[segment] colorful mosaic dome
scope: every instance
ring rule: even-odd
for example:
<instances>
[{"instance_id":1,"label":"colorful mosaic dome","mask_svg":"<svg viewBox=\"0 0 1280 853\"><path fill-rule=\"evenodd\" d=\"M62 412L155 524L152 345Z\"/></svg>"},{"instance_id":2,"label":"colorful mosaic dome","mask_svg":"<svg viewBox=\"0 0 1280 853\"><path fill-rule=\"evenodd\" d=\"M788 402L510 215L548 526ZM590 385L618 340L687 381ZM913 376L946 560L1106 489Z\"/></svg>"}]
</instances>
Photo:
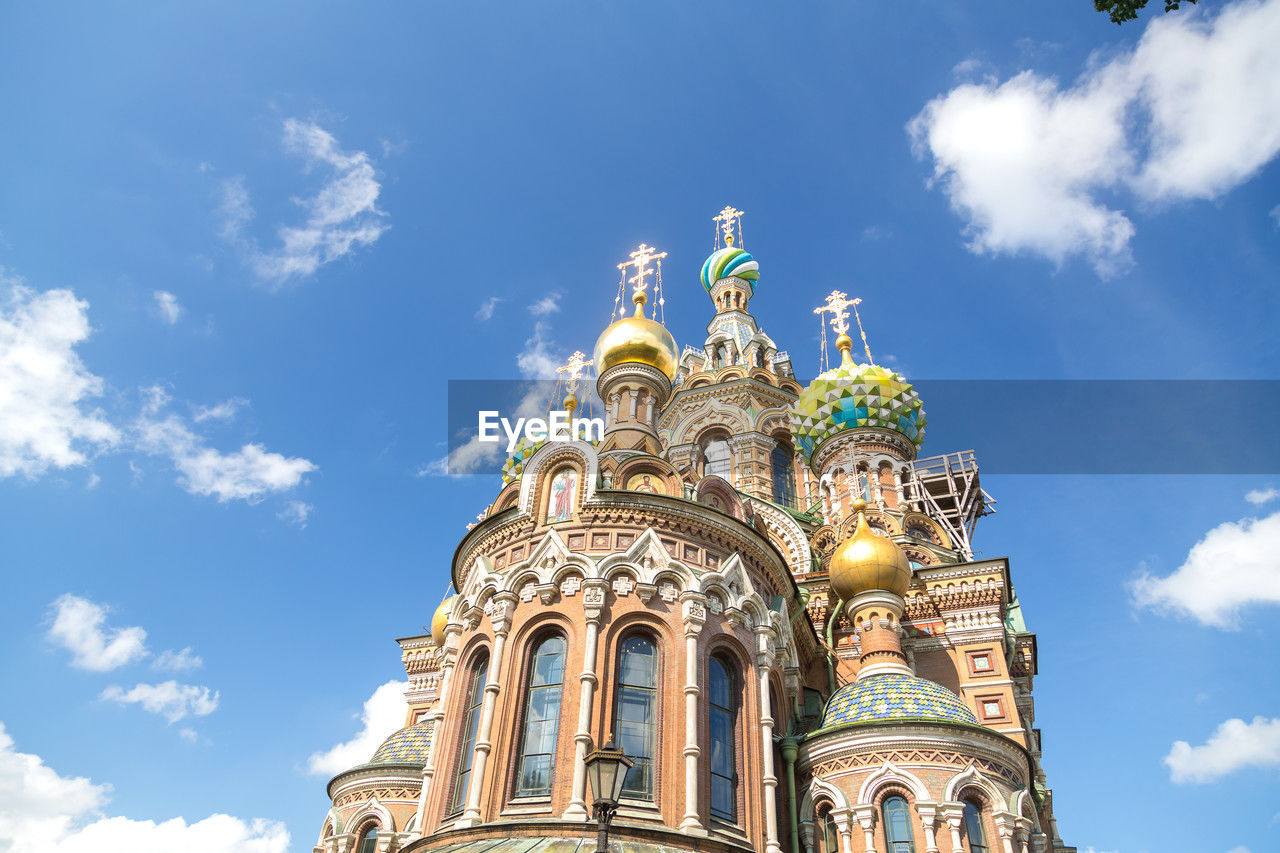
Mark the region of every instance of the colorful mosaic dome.
<instances>
[{"instance_id":1,"label":"colorful mosaic dome","mask_svg":"<svg viewBox=\"0 0 1280 853\"><path fill-rule=\"evenodd\" d=\"M504 487L518 480L525 466L531 457L547 442L547 438L531 441L522 435L518 440L512 453L504 463L502 470L502 481ZM597 447L599 443L597 438L592 438L587 442Z\"/></svg>"},{"instance_id":2,"label":"colorful mosaic dome","mask_svg":"<svg viewBox=\"0 0 1280 853\"><path fill-rule=\"evenodd\" d=\"M432 739L434 721L422 721L398 730L386 739L376 751L368 763L373 764L425 764Z\"/></svg>"},{"instance_id":3,"label":"colorful mosaic dome","mask_svg":"<svg viewBox=\"0 0 1280 853\"><path fill-rule=\"evenodd\" d=\"M890 719L920 719L977 724L976 718L955 693L938 683L911 675L895 674L882 674L868 677L841 687L828 702L823 719L823 727Z\"/></svg>"},{"instance_id":4,"label":"colorful mosaic dome","mask_svg":"<svg viewBox=\"0 0 1280 853\"><path fill-rule=\"evenodd\" d=\"M911 384L897 373L874 364L855 364L846 353L840 365L821 374L808 385L793 405L790 414L791 430L807 463L815 450L825 440L847 429L862 427L877 427L895 430L918 447L924 442L926 419L921 399Z\"/></svg>"},{"instance_id":5,"label":"colorful mosaic dome","mask_svg":"<svg viewBox=\"0 0 1280 853\"><path fill-rule=\"evenodd\" d=\"M740 247L729 246L713 252L704 263L701 273L701 281L704 289L710 292L716 281L729 276L733 276L748 281L754 293L759 274L758 264L749 253Z\"/></svg>"}]
</instances>

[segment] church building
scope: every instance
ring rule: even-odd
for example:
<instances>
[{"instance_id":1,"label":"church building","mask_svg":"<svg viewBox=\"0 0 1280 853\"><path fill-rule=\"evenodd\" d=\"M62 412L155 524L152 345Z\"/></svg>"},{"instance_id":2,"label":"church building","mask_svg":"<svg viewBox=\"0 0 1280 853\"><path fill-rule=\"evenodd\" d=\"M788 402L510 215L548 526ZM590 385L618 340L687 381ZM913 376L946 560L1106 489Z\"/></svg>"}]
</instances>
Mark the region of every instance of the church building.
<instances>
[{"instance_id":1,"label":"church building","mask_svg":"<svg viewBox=\"0 0 1280 853\"><path fill-rule=\"evenodd\" d=\"M927 424L921 397L905 378L873 361L856 300L835 291L815 311L835 334L831 360L807 386L748 309L761 272L741 243L741 211L726 207L717 217L717 240L699 275L712 312L703 345L680 350L661 319L661 253L643 244L620 268L632 301L600 335L590 362L579 352L566 368L567 410L578 407L574 382L590 364L606 424L602 439L522 441L504 468L502 489L457 546L451 568L453 591L435 610L429 634L398 639L408 679L404 725L361 764L333 777L315 853L591 853L598 848L587 758L610 741L631 760L608 833L611 853L1068 853L1055 822L1032 695L1038 648L1019 607L1007 558L974 558L974 525L995 509L970 450L921 457ZM851 308L862 347L849 336Z\"/></svg>"}]
</instances>

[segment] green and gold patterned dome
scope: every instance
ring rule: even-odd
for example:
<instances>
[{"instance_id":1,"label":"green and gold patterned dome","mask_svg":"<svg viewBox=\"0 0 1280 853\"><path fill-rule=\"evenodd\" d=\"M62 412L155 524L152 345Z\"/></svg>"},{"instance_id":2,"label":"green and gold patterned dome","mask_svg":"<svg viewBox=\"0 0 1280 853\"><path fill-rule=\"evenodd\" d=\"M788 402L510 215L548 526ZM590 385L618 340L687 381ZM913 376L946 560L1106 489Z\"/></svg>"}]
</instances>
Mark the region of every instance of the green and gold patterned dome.
<instances>
[{"instance_id":1,"label":"green and gold patterned dome","mask_svg":"<svg viewBox=\"0 0 1280 853\"><path fill-rule=\"evenodd\" d=\"M808 385L793 405L790 414L791 431L806 462L810 462L815 451L824 441L846 430L861 427L873 427L892 430L902 435L918 448L924 441L926 418L921 399L911 384L897 373L872 363L858 364L850 357L850 339L842 334L837 342L842 354L842 364L821 374Z\"/></svg>"},{"instance_id":2,"label":"green and gold patterned dome","mask_svg":"<svg viewBox=\"0 0 1280 853\"><path fill-rule=\"evenodd\" d=\"M823 718L822 728L846 724L898 719L936 720L959 723L978 724L975 716L955 693L938 683L912 675L898 674L881 674L867 677L841 687L828 702Z\"/></svg>"},{"instance_id":3,"label":"green and gold patterned dome","mask_svg":"<svg viewBox=\"0 0 1280 853\"><path fill-rule=\"evenodd\" d=\"M432 740L434 721L424 721L402 728L390 736L378 747L368 764L425 764Z\"/></svg>"}]
</instances>

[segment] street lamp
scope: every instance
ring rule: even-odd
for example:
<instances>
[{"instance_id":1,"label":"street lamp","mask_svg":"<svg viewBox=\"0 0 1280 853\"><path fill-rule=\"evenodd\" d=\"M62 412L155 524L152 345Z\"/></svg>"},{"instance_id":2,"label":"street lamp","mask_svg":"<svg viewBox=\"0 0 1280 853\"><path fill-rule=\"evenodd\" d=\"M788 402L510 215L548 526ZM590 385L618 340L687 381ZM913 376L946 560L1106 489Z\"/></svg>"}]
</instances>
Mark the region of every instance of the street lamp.
<instances>
[{"instance_id":1,"label":"street lamp","mask_svg":"<svg viewBox=\"0 0 1280 853\"><path fill-rule=\"evenodd\" d=\"M604 746L596 749L586 756L585 763L594 796L593 812L598 828L597 853L607 853L609 827L617 808L629 769L634 765L634 761L615 746L611 735Z\"/></svg>"}]
</instances>

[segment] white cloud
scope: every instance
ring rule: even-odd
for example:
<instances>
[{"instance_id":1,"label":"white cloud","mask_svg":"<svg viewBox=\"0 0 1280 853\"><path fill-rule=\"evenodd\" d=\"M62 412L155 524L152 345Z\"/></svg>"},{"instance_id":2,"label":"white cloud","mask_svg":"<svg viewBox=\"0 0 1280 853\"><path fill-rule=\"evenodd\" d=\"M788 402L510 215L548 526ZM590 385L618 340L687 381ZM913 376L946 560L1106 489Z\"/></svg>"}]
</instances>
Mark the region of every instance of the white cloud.
<instances>
[{"instance_id":1,"label":"white cloud","mask_svg":"<svg viewBox=\"0 0 1280 853\"><path fill-rule=\"evenodd\" d=\"M1280 54L1273 46L1280 38L1280 0L1248 1L1226 6L1216 17L1202 13L1154 18L1135 49L1104 61L1095 58L1081 78L1068 87L1027 70L1000 84L994 79L961 85L931 101L907 126L918 155L932 160L935 183L945 191L953 208L965 221L971 251L1006 255L1029 251L1060 263L1070 255L1083 255L1105 276L1128 264L1133 224L1115 205L1114 194L1127 188L1143 200L1215 198L1250 178L1280 151Z\"/></svg>"},{"instance_id":2,"label":"white cloud","mask_svg":"<svg viewBox=\"0 0 1280 853\"><path fill-rule=\"evenodd\" d=\"M0 849L10 853L94 853L124 850L153 853L287 853L290 838L283 823L263 820L244 821L222 813L188 824L182 817L160 822L101 815L109 799L110 785L96 784L84 777L64 777L46 765L39 756L15 751L13 741L0 722Z\"/></svg>"},{"instance_id":3,"label":"white cloud","mask_svg":"<svg viewBox=\"0 0 1280 853\"><path fill-rule=\"evenodd\" d=\"M202 658L194 653L193 649L188 646L178 651L166 650L156 657L152 664L153 668L164 671L177 672L189 671L201 668L203 664Z\"/></svg>"},{"instance_id":4,"label":"white cloud","mask_svg":"<svg viewBox=\"0 0 1280 853\"><path fill-rule=\"evenodd\" d=\"M381 743L391 734L404 726L407 709L404 693L408 686L407 682L391 681L379 686L364 704L360 719L363 727L354 737L325 751L315 753L308 758L308 771L315 775L333 775L368 761Z\"/></svg>"},{"instance_id":5,"label":"white cloud","mask_svg":"<svg viewBox=\"0 0 1280 853\"><path fill-rule=\"evenodd\" d=\"M209 420L231 420L239 410L249 403L245 398L234 397L212 406L201 406L195 407L192 418L194 422L199 423Z\"/></svg>"},{"instance_id":6,"label":"white cloud","mask_svg":"<svg viewBox=\"0 0 1280 853\"><path fill-rule=\"evenodd\" d=\"M70 290L58 289L38 293L0 274L0 478L19 474L32 479L49 469L84 465L90 454L118 443L120 434L99 409L88 407L88 401L103 394L104 381L86 368L74 348L89 337L88 303L77 299Z\"/></svg>"},{"instance_id":7,"label":"white cloud","mask_svg":"<svg viewBox=\"0 0 1280 853\"><path fill-rule=\"evenodd\" d=\"M267 451L261 444L249 443L232 453L224 453L207 446L203 437L196 434L179 415L162 413L169 400L167 393L157 386L142 390L147 401L133 427L139 448L149 453L168 456L180 474L179 483L193 494L216 496L219 501L238 499L255 502L271 493L287 491L298 486L306 474L316 470L314 463L299 457L286 457L279 453Z\"/></svg>"},{"instance_id":8,"label":"white cloud","mask_svg":"<svg viewBox=\"0 0 1280 853\"><path fill-rule=\"evenodd\" d=\"M204 686L181 684L174 680L157 684L139 684L127 691L117 685L108 686L100 695L100 700L126 704L137 704L148 712L163 716L171 724L190 716L207 716L217 709L219 702L219 693Z\"/></svg>"},{"instance_id":9,"label":"white cloud","mask_svg":"<svg viewBox=\"0 0 1280 853\"><path fill-rule=\"evenodd\" d=\"M1243 768L1280 766L1280 718L1270 719L1259 716L1247 723L1240 719L1230 719L1220 724L1205 744L1193 747L1185 741L1176 741L1163 761L1170 769L1171 780L1176 783L1200 783L1211 782Z\"/></svg>"},{"instance_id":10,"label":"white cloud","mask_svg":"<svg viewBox=\"0 0 1280 853\"><path fill-rule=\"evenodd\" d=\"M153 293L157 311L163 320L172 326L177 322L183 310L175 295L167 291L157 290Z\"/></svg>"},{"instance_id":11,"label":"white cloud","mask_svg":"<svg viewBox=\"0 0 1280 853\"><path fill-rule=\"evenodd\" d=\"M1251 853L1247 847L1243 846L1238 846L1227 852L1230 853Z\"/></svg>"},{"instance_id":12,"label":"white cloud","mask_svg":"<svg viewBox=\"0 0 1280 853\"><path fill-rule=\"evenodd\" d=\"M1269 214L1275 223L1276 227L1280 229L1280 203L1270 210Z\"/></svg>"},{"instance_id":13,"label":"white cloud","mask_svg":"<svg viewBox=\"0 0 1280 853\"><path fill-rule=\"evenodd\" d=\"M1232 628L1241 607L1253 604L1280 604L1280 512L1261 519L1246 518L1238 522L1226 522L1212 529L1192 547L1184 563L1168 577L1154 577L1143 571L1130 585L1137 606L1171 611L1190 616L1206 625L1222 628Z\"/></svg>"},{"instance_id":14,"label":"white cloud","mask_svg":"<svg viewBox=\"0 0 1280 853\"><path fill-rule=\"evenodd\" d=\"M562 295L558 292L551 292L545 296L529 306L530 313L536 317L546 316L560 310L559 301Z\"/></svg>"},{"instance_id":15,"label":"white cloud","mask_svg":"<svg viewBox=\"0 0 1280 853\"><path fill-rule=\"evenodd\" d=\"M525 342L524 348L517 356L517 366L524 378L537 379L555 379L560 362L551 352L552 342L547 339L550 329L546 323L540 321L535 323L533 333Z\"/></svg>"},{"instance_id":16,"label":"white cloud","mask_svg":"<svg viewBox=\"0 0 1280 853\"><path fill-rule=\"evenodd\" d=\"M284 507L277 513L277 517L302 529L305 528L313 507L305 502L295 500L287 502Z\"/></svg>"},{"instance_id":17,"label":"white cloud","mask_svg":"<svg viewBox=\"0 0 1280 853\"><path fill-rule=\"evenodd\" d=\"M487 321L491 319L498 303L503 301L503 297L491 296L483 302L477 310L475 314L476 319L482 321Z\"/></svg>"},{"instance_id":18,"label":"white cloud","mask_svg":"<svg viewBox=\"0 0 1280 853\"><path fill-rule=\"evenodd\" d=\"M97 672L106 672L141 659L148 654L145 644L146 631L140 627L113 628L105 625L108 608L84 598L65 593L53 603L54 612L52 622L47 634L48 638L72 653L71 666Z\"/></svg>"},{"instance_id":19,"label":"white cloud","mask_svg":"<svg viewBox=\"0 0 1280 853\"><path fill-rule=\"evenodd\" d=\"M345 152L334 136L314 123L290 118L284 122L283 145L287 152L303 156L307 170L321 169L327 172L327 180L313 197L294 200L306 213L305 221L301 225L280 227L277 232L281 246L265 252L243 232L254 215L243 177L239 177L223 183L221 203L218 212L220 236L245 250L251 267L261 279L279 285L291 279L309 277L321 266L349 255L359 247L371 245L386 231L385 213L376 206L381 187L371 160L365 151Z\"/></svg>"},{"instance_id":20,"label":"white cloud","mask_svg":"<svg viewBox=\"0 0 1280 853\"><path fill-rule=\"evenodd\" d=\"M1248 502L1257 505L1261 505L1267 503L1280 497L1280 489L1269 487L1264 489L1252 490L1247 493L1245 497Z\"/></svg>"}]
</instances>

